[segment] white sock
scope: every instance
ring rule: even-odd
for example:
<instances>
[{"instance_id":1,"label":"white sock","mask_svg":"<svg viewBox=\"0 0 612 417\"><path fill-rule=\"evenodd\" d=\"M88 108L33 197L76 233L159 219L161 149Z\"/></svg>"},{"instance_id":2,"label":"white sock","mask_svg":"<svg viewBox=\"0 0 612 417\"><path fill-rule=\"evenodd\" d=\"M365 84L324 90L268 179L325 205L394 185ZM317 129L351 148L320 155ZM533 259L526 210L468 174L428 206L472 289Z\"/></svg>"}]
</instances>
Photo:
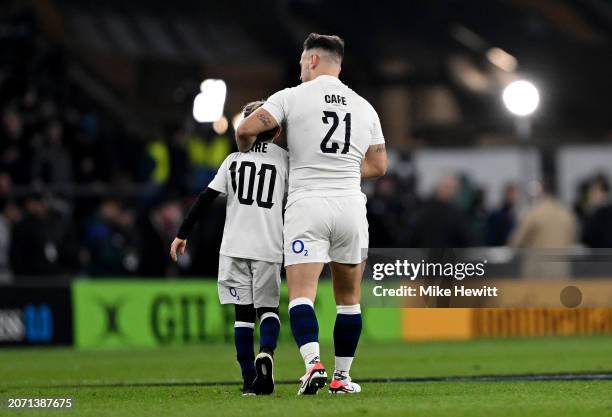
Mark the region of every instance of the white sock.
<instances>
[{"instance_id":1,"label":"white sock","mask_svg":"<svg viewBox=\"0 0 612 417\"><path fill-rule=\"evenodd\" d=\"M310 342L303 345L299 348L301 354L304 360L305 364L306 371L308 371L315 363L319 361L320 355L320 348L318 342Z\"/></svg>"},{"instance_id":2,"label":"white sock","mask_svg":"<svg viewBox=\"0 0 612 417\"><path fill-rule=\"evenodd\" d=\"M336 356L335 359L335 369L334 374L338 373L342 375L343 376L348 376L354 357L340 357Z\"/></svg>"}]
</instances>

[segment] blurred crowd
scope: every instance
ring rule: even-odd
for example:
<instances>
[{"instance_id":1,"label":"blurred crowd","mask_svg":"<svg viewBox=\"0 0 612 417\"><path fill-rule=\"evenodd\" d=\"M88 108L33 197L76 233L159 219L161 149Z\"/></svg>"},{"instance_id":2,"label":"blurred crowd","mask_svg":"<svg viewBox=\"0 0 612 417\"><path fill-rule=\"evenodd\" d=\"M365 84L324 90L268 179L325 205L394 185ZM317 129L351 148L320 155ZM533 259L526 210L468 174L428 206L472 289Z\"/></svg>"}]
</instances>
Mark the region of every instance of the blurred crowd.
<instances>
[{"instance_id":1,"label":"blurred crowd","mask_svg":"<svg viewBox=\"0 0 612 417\"><path fill-rule=\"evenodd\" d=\"M370 247L448 248L510 246L518 248L566 248L578 245L594 248L612 248L612 197L608 178L602 174L596 174L584 180L578 187L578 196L573 207L566 206L557 198L551 181L547 180L537 183L535 189L522 189L518 184L510 183L505 186L501 203L496 207L488 208L485 204L485 191L468 176L460 173L442 177L429 196L419 196L415 190L416 178L402 178L392 173L377 182L368 202L368 214L370 226Z\"/></svg>"},{"instance_id":2,"label":"blurred crowd","mask_svg":"<svg viewBox=\"0 0 612 417\"><path fill-rule=\"evenodd\" d=\"M147 276L216 274L216 263L208 265L209 256L197 256L198 253L218 253L224 213L222 202L215 206L205 226L211 231L194 237L192 244L192 261L174 267L167 262L167 247L192 199L213 177L218 167L234 145L228 133L214 130L212 126L184 128L179 124L143 131L130 128L102 108L69 76L70 62L63 50L36 35L35 19L27 11L0 22L0 152L0 276L83 275L130 275Z\"/></svg>"},{"instance_id":3,"label":"blurred crowd","mask_svg":"<svg viewBox=\"0 0 612 417\"><path fill-rule=\"evenodd\" d=\"M233 151L232 132L216 130L212 127L166 126L158 131L133 132L102 109L70 79L67 59L60 50L36 36L33 21L26 16L18 16L3 28L0 38L0 159L0 277L45 276L215 276L225 213L223 200L216 203L190 239L189 254L176 265L169 260L168 249L184 214L199 191L206 186L227 154ZM486 207L484 191L467 176L459 174L443 177L429 196L418 195L415 188L418 178L393 171L367 189L371 247L454 247L511 245L518 247L567 247L579 243L592 247L612 247L612 204L609 180L601 175L588 179L580 186L579 197L574 207L566 207L557 200L547 182L531 196L536 200L527 210L519 210L519 202L525 193L517 184L507 184L501 205L492 209Z\"/></svg>"}]
</instances>

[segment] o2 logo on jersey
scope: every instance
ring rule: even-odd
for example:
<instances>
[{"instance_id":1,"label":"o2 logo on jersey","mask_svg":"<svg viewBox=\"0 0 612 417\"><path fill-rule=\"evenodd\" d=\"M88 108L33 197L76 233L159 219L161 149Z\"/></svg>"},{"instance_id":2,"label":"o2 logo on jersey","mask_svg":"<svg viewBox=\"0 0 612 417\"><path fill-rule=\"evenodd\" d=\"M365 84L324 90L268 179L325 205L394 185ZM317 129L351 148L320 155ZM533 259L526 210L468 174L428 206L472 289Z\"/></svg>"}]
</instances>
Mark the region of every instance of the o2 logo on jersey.
<instances>
[{"instance_id":1,"label":"o2 logo on jersey","mask_svg":"<svg viewBox=\"0 0 612 417\"><path fill-rule=\"evenodd\" d=\"M236 300L240 300L240 298L237 292L236 288L232 287L230 287L229 290L230 295L234 297Z\"/></svg>"},{"instance_id":2,"label":"o2 logo on jersey","mask_svg":"<svg viewBox=\"0 0 612 417\"><path fill-rule=\"evenodd\" d=\"M296 254L302 254L303 252L303 256L308 256L308 251L309 250L305 249L305 245L303 241L298 239L292 242L292 251Z\"/></svg>"}]
</instances>

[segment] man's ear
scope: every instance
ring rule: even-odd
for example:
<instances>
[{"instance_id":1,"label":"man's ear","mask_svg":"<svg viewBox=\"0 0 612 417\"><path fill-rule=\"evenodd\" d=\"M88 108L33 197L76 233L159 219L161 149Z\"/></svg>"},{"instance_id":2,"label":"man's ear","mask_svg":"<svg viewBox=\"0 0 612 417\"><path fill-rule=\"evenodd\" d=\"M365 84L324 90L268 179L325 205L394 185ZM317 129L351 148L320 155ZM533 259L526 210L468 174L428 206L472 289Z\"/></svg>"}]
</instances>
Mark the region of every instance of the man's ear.
<instances>
[{"instance_id":1,"label":"man's ear","mask_svg":"<svg viewBox=\"0 0 612 417\"><path fill-rule=\"evenodd\" d=\"M314 53L312 53L310 57L310 69L315 69L318 65L320 61L320 57L318 54Z\"/></svg>"}]
</instances>

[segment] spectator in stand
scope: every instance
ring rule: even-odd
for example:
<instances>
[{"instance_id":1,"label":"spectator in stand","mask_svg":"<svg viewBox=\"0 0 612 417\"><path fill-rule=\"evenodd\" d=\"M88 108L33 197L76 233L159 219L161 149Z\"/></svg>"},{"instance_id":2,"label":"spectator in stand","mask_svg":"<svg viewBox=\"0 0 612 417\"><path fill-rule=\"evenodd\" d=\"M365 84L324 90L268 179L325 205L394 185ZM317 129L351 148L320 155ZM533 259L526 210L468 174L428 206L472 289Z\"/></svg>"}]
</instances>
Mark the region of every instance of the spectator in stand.
<instances>
[{"instance_id":1,"label":"spectator in stand","mask_svg":"<svg viewBox=\"0 0 612 417\"><path fill-rule=\"evenodd\" d=\"M162 199L156 203L148 215L142 217L138 226L138 232L140 241L139 248L139 264L138 273L142 276L155 276L157 277L177 274L174 264L170 258L168 248L174 238L182 220L183 215L180 202L172 198L170 199Z\"/></svg>"},{"instance_id":2,"label":"spectator in stand","mask_svg":"<svg viewBox=\"0 0 612 417\"><path fill-rule=\"evenodd\" d=\"M63 140L64 130L62 125L58 120L51 122L47 127L43 145L36 151L33 163L33 175L35 179L40 179L45 183L51 185L67 185L72 183L72 177L71 160L70 155L63 144Z\"/></svg>"},{"instance_id":3,"label":"spectator in stand","mask_svg":"<svg viewBox=\"0 0 612 417\"><path fill-rule=\"evenodd\" d=\"M474 246L483 246L486 240L488 212L485 206L485 193L483 189L478 187L474 187L471 200L465 212L468 220L468 224L467 227L470 232L470 244Z\"/></svg>"},{"instance_id":4,"label":"spectator in stand","mask_svg":"<svg viewBox=\"0 0 612 417\"><path fill-rule=\"evenodd\" d=\"M54 220L50 212L48 202L40 193L34 193L26 198L24 204L24 216L13 228L10 256L12 269L15 275L33 276L48 275L58 275L62 272L58 263L60 243L54 234L52 224Z\"/></svg>"},{"instance_id":5,"label":"spectator in stand","mask_svg":"<svg viewBox=\"0 0 612 417\"><path fill-rule=\"evenodd\" d=\"M20 212L16 204L10 200L11 188L11 180L9 175L5 172L0 172L0 282L9 280L11 276L10 263L10 253L11 231L13 224L19 220L20 216Z\"/></svg>"},{"instance_id":6,"label":"spectator in stand","mask_svg":"<svg viewBox=\"0 0 612 417\"><path fill-rule=\"evenodd\" d=\"M0 197L0 282L8 281L10 277L9 251L11 235L11 222L5 212L8 203L4 197Z\"/></svg>"},{"instance_id":7,"label":"spectator in stand","mask_svg":"<svg viewBox=\"0 0 612 417\"><path fill-rule=\"evenodd\" d=\"M368 219L370 226L370 247L392 247L398 245L406 231L406 228L402 227L402 218L406 214L400 198L398 198L396 183L397 181L394 176L388 175L377 180L372 197L368 199L367 207L368 213Z\"/></svg>"},{"instance_id":8,"label":"spectator in stand","mask_svg":"<svg viewBox=\"0 0 612 417\"><path fill-rule=\"evenodd\" d=\"M487 245L494 246L503 246L507 243L511 233L515 226L516 220L516 206L518 198L518 191L516 185L510 184L505 187L502 204L489 215L487 222Z\"/></svg>"},{"instance_id":9,"label":"spectator in stand","mask_svg":"<svg viewBox=\"0 0 612 417\"><path fill-rule=\"evenodd\" d=\"M548 182L544 181L536 192L537 200L535 204L524 216L521 220L516 231L513 234L510 239L511 246L522 248L567 248L575 243L577 227L575 215L557 200L553 194Z\"/></svg>"},{"instance_id":10,"label":"spectator in stand","mask_svg":"<svg viewBox=\"0 0 612 417\"><path fill-rule=\"evenodd\" d=\"M136 256L134 239L132 235L133 225L133 215L116 200L108 199L103 201L96 215L87 226L85 236L90 258L89 273L96 276L123 276L133 274L136 268Z\"/></svg>"},{"instance_id":11,"label":"spectator in stand","mask_svg":"<svg viewBox=\"0 0 612 417\"><path fill-rule=\"evenodd\" d=\"M548 181L544 181L536 192L537 200L535 204L523 217L510 239L510 245L517 248L536 249L567 249L576 242L577 222L574 213L564 206L554 197ZM569 276L571 272L569 262L564 262L563 253L559 253L553 262L547 261L541 251L526 251L522 253L523 257L522 273L523 277L532 278L541 277L558 279Z\"/></svg>"},{"instance_id":12,"label":"spectator in stand","mask_svg":"<svg viewBox=\"0 0 612 417\"><path fill-rule=\"evenodd\" d=\"M187 136L185 140L186 149L192 170L191 177L191 191L198 194L212 179L226 156L232 151L232 147L236 144L224 134L218 134L211 128L205 129L205 134L201 136L194 133Z\"/></svg>"},{"instance_id":13,"label":"spectator in stand","mask_svg":"<svg viewBox=\"0 0 612 417\"><path fill-rule=\"evenodd\" d=\"M168 185L174 190L183 194L189 192L190 166L189 157L186 148L186 136L183 129L177 128L167 130L170 138L168 144L168 150L170 166L170 172Z\"/></svg>"},{"instance_id":14,"label":"spectator in stand","mask_svg":"<svg viewBox=\"0 0 612 417\"><path fill-rule=\"evenodd\" d=\"M96 149L93 138L88 134L84 132L78 132L70 149L70 154L72 161L72 170L75 182L82 184L92 183L98 181L102 175L98 160L99 156L97 154L98 149Z\"/></svg>"},{"instance_id":15,"label":"spectator in stand","mask_svg":"<svg viewBox=\"0 0 612 417\"><path fill-rule=\"evenodd\" d=\"M16 109L8 109L4 111L2 118L2 128L0 132L0 168L6 171L11 177L14 184L26 184L30 182L31 175L30 170L32 153L30 144L26 138L22 118Z\"/></svg>"},{"instance_id":16,"label":"spectator in stand","mask_svg":"<svg viewBox=\"0 0 612 417\"><path fill-rule=\"evenodd\" d=\"M602 176L597 176L591 183L588 190L588 201L587 205L589 209L585 217L583 225L582 241L588 246L594 248L612 248L612 200L610 194L610 185L606 178Z\"/></svg>"},{"instance_id":17,"label":"spectator in stand","mask_svg":"<svg viewBox=\"0 0 612 417\"><path fill-rule=\"evenodd\" d=\"M468 247L471 241L467 225L467 219L465 215L455 202L458 190L458 182L456 176L448 175L441 179L436 188L433 195L423 206L416 215L415 226L410 242L410 247L417 248L457 248Z\"/></svg>"}]
</instances>

